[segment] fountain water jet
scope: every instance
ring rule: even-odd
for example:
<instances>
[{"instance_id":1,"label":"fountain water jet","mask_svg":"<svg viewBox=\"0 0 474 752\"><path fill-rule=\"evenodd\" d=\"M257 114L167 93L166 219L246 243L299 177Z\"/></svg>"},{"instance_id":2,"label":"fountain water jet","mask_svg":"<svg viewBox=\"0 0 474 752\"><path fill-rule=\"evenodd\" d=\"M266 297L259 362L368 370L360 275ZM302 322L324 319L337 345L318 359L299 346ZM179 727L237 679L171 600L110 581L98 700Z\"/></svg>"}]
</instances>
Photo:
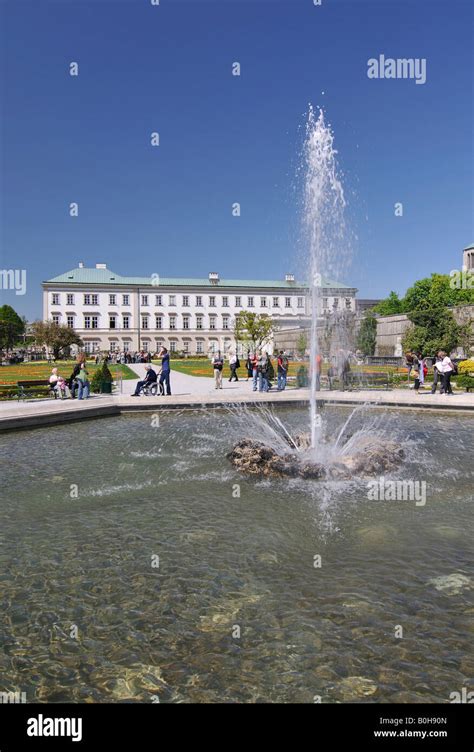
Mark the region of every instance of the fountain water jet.
<instances>
[{"instance_id":1,"label":"fountain water jet","mask_svg":"<svg viewBox=\"0 0 474 752\"><path fill-rule=\"evenodd\" d=\"M323 280L329 275L334 275L339 260L343 258L345 231L344 210L346 204L342 185L337 175L336 154L333 134L329 126L325 123L323 110L316 116L313 109L310 105L306 130L306 136L304 148L304 159L305 167L303 221L307 251L311 316L310 343L310 424L311 446L315 450L321 434L320 427L322 423L318 420L316 395L318 376L315 362L319 352L317 321L321 310L321 293Z\"/></svg>"}]
</instances>

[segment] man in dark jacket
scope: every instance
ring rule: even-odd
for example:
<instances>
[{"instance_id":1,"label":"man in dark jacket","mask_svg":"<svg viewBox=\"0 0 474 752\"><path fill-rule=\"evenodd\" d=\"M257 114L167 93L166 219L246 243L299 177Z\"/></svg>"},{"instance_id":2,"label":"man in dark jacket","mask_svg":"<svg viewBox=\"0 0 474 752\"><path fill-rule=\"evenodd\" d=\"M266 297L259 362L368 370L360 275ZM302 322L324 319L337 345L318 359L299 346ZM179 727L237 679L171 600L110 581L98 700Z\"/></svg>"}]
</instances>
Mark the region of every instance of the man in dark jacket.
<instances>
[{"instance_id":1,"label":"man in dark jacket","mask_svg":"<svg viewBox=\"0 0 474 752\"><path fill-rule=\"evenodd\" d=\"M146 371L146 375L144 380L142 380L137 383L135 391L131 396L139 396L144 386L149 384L156 383L157 379L157 375L155 371L154 371L150 365L145 366Z\"/></svg>"}]
</instances>

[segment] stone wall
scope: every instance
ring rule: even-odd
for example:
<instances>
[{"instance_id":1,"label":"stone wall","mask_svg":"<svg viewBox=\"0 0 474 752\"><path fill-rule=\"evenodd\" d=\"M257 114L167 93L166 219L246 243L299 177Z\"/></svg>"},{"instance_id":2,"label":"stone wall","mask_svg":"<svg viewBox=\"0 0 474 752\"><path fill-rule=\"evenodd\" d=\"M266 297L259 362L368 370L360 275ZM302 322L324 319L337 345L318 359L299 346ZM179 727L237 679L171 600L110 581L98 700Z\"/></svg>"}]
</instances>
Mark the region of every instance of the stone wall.
<instances>
[{"instance_id":1,"label":"stone wall","mask_svg":"<svg viewBox=\"0 0 474 752\"><path fill-rule=\"evenodd\" d=\"M411 323L405 314L377 317L377 339L375 355L383 356L392 355L399 355L401 352L401 344L404 333ZM453 309L454 316L458 324L463 324L471 322L471 345L474 346L474 305L467 305L463 306L459 306Z\"/></svg>"}]
</instances>

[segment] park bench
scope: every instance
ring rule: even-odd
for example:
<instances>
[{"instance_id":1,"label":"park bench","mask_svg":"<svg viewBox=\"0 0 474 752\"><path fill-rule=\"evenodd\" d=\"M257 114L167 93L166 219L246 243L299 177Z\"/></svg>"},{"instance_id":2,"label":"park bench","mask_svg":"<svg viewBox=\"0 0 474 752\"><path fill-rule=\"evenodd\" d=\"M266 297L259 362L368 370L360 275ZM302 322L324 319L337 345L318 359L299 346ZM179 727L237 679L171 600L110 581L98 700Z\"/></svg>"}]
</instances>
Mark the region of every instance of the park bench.
<instances>
[{"instance_id":1,"label":"park bench","mask_svg":"<svg viewBox=\"0 0 474 752\"><path fill-rule=\"evenodd\" d=\"M51 392L56 400L57 396L57 391L52 388L48 379L43 380L26 380L17 382L18 394L18 400L25 399L29 396L37 396L44 393L47 397Z\"/></svg>"},{"instance_id":2,"label":"park bench","mask_svg":"<svg viewBox=\"0 0 474 752\"><path fill-rule=\"evenodd\" d=\"M389 373L383 372L374 372L370 373L356 372L349 372L346 376L345 383L337 375L330 378L326 375L321 377L321 384L326 383L329 390L336 389L346 390L363 389L390 389Z\"/></svg>"}]
</instances>

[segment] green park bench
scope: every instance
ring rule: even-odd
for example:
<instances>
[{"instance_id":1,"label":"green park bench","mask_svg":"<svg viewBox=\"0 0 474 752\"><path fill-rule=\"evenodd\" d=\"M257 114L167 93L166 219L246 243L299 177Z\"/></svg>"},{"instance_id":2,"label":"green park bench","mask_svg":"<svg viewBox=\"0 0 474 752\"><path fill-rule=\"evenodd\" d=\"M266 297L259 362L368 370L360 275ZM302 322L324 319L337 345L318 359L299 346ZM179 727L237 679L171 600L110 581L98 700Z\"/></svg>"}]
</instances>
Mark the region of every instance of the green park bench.
<instances>
[{"instance_id":1,"label":"green park bench","mask_svg":"<svg viewBox=\"0 0 474 752\"><path fill-rule=\"evenodd\" d=\"M57 392L52 388L48 379L43 380L26 380L17 382L17 391L18 400L25 399L30 396L35 397L43 395L48 396L52 394L56 400L57 396Z\"/></svg>"}]
</instances>

